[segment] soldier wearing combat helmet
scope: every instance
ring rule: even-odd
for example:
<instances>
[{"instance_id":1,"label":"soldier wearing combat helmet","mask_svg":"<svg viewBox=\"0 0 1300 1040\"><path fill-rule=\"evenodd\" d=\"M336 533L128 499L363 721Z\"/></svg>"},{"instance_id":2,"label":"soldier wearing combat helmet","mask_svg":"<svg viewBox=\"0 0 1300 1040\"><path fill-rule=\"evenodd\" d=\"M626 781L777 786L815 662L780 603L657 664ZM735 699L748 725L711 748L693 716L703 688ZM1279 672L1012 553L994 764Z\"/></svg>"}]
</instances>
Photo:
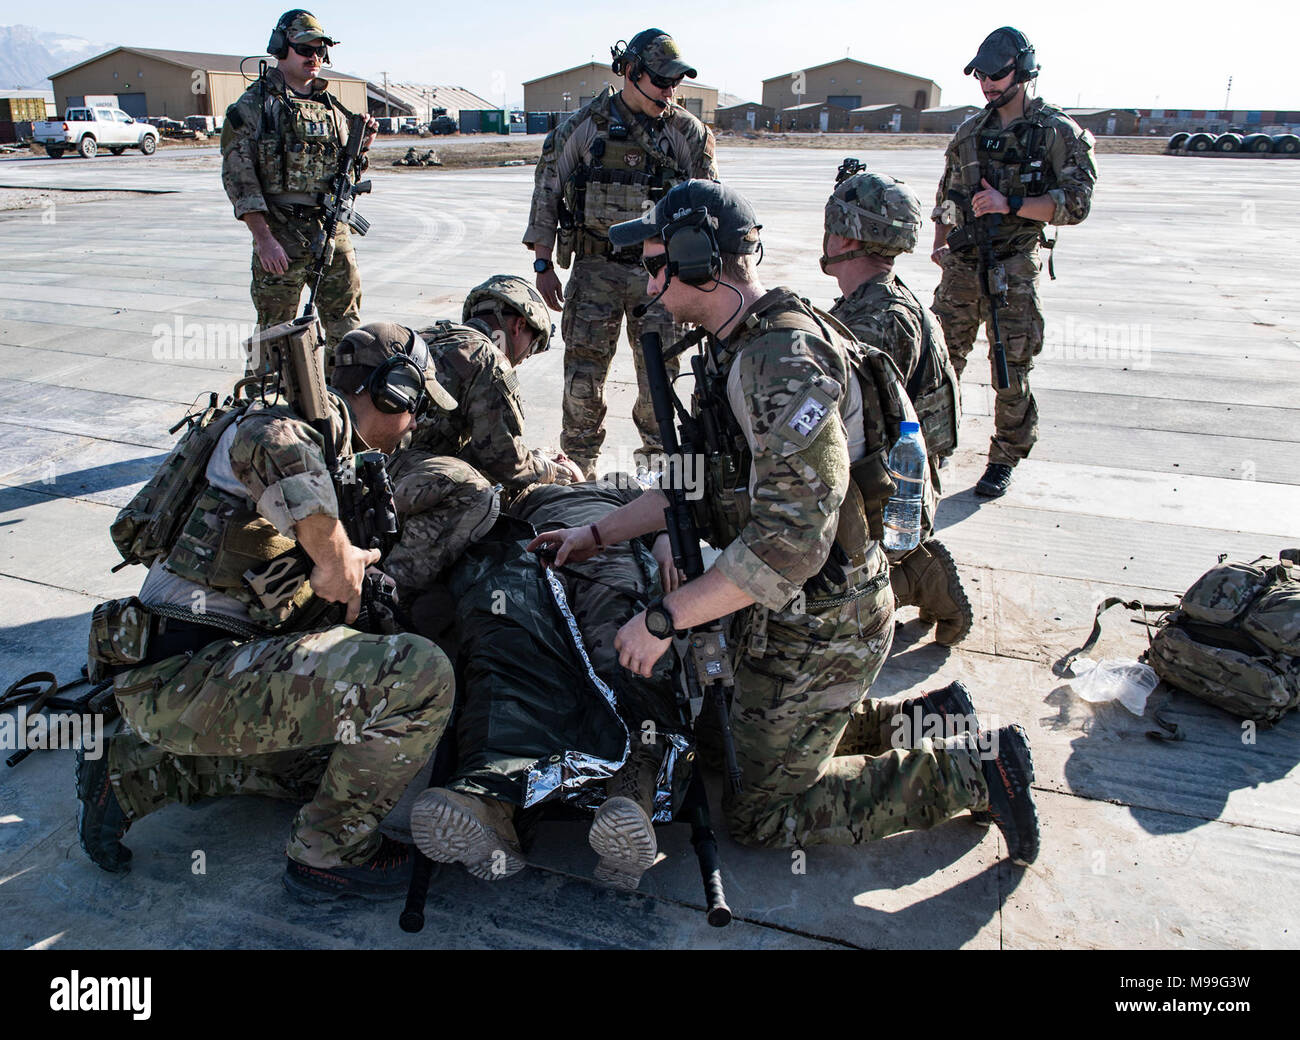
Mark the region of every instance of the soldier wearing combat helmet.
<instances>
[{"instance_id":1,"label":"soldier wearing combat helmet","mask_svg":"<svg viewBox=\"0 0 1300 1040\"><path fill-rule=\"evenodd\" d=\"M640 355L635 347L644 331L659 331L667 343L681 334L661 305L647 298L637 251L612 246L606 234L613 224L640 216L672 186L690 178L716 178L713 134L697 118L673 103L673 91L685 76L696 77L696 70L684 61L674 40L660 29L648 29L611 49L613 73L622 76L621 90L609 86L547 136L536 171L531 213L523 241L535 254L536 283L551 310L561 310L565 360L561 448L591 476L605 438L605 383L625 314L637 372L638 396L632 413L646 453L659 451L659 439ZM563 287L554 267L570 268L573 274Z\"/></svg>"},{"instance_id":2,"label":"soldier wearing combat helmet","mask_svg":"<svg viewBox=\"0 0 1300 1040\"><path fill-rule=\"evenodd\" d=\"M652 603L620 629L616 642L623 667L648 677L678 632L733 613L734 689L731 726L743 785L723 801L732 837L743 843L768 847L863 843L906 829L931 826L965 809L994 811L1014 861L1029 862L1038 854L1038 829L1030 791L1032 764L1023 730L1009 726L997 732L997 749L984 753L969 732L892 748L889 721L896 711L868 697L891 644L893 605L878 513L890 491L881 469L899 425L913 414L895 367L882 353L857 344L844 326L783 287L766 291L756 274L760 227L748 202L722 184L695 180L672 189L649 218L618 224L610 232L615 245L642 244L648 292L660 293L673 316L707 330L702 350L706 378L695 389L693 404L719 432L721 466L709 465L699 512L707 539L721 553L707 571ZM665 493L653 489L591 526L543 533L528 546L557 545L556 564L588 558L604 546L656 530L663 525ZM852 717L866 711L878 721L877 745L867 754L836 758L836 748ZM903 706L933 716L974 715L965 690L958 684ZM718 477L743 473L744 485Z\"/></svg>"},{"instance_id":3,"label":"soldier wearing combat helmet","mask_svg":"<svg viewBox=\"0 0 1300 1040\"><path fill-rule=\"evenodd\" d=\"M857 161L846 160L840 179L826 205L822 271L835 277L843 294L829 313L844 323L859 341L887 352L897 365L920 420L930 462L933 489L939 491L939 460L955 449L960 418L960 395L941 331L924 307L894 272L894 257L914 250L922 220L920 202L903 181L872 172L849 173ZM961 640L969 631L974 617L950 552L933 536L935 495L926 493L921 545L891 562L890 578L899 606L920 606L922 622L937 623L936 640L948 646Z\"/></svg>"},{"instance_id":4,"label":"soldier wearing combat helmet","mask_svg":"<svg viewBox=\"0 0 1300 1040\"><path fill-rule=\"evenodd\" d=\"M936 224L932 260L944 270L932 307L941 322L955 371L962 374L981 322L985 323L993 356L992 302L998 301L997 314L1006 355L1008 387L996 389L993 433L986 470L975 489L977 496L1000 497L1010 487L1013 467L1029 454L1037 438L1038 414L1028 375L1043 344L1043 318L1037 295L1041 245L1051 246L1042 231L1046 224L1073 225L1087 218L1097 174L1093 156L1093 138L1060 109L1026 93L1040 71L1032 45L1018 30L1005 26L988 35L964 72L979 79L987 106L961 125L949 145L932 217ZM980 241L987 236L989 270L980 260Z\"/></svg>"},{"instance_id":5,"label":"soldier wearing combat helmet","mask_svg":"<svg viewBox=\"0 0 1300 1040\"><path fill-rule=\"evenodd\" d=\"M268 52L277 59L277 66L268 70L227 110L221 142L223 183L236 217L247 225L254 242L251 291L259 326L266 329L296 316L309 268L313 262L312 243L323 234L321 199L337 169L347 138L349 113L329 90L329 82L318 74L329 58L329 48L337 45L311 13L297 8L281 16L268 43ZM323 276L315 302L327 335L327 372L334 347L344 335L359 325L361 286L349 227L341 222L334 237L332 258ZM368 149L379 125L367 116L368 133L362 145Z\"/></svg>"}]
</instances>

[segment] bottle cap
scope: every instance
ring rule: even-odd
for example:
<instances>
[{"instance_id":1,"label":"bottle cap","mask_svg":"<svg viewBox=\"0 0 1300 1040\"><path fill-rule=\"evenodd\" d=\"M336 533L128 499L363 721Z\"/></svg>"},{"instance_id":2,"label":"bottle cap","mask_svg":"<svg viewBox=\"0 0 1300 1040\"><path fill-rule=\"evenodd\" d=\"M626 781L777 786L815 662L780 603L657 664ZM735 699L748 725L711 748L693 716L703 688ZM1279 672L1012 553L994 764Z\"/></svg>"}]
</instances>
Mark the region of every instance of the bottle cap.
<instances>
[{"instance_id":1,"label":"bottle cap","mask_svg":"<svg viewBox=\"0 0 1300 1040\"><path fill-rule=\"evenodd\" d=\"M900 424L900 435L905 436L910 433L920 433L920 426L919 422L902 421Z\"/></svg>"}]
</instances>

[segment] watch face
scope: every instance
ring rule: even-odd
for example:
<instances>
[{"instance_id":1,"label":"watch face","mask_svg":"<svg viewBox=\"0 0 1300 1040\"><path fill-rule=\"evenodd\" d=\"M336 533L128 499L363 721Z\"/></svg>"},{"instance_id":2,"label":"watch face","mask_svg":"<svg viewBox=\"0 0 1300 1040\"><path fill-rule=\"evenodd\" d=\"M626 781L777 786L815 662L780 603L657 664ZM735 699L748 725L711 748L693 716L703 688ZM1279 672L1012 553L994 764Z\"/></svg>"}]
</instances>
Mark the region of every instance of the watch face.
<instances>
[{"instance_id":1,"label":"watch face","mask_svg":"<svg viewBox=\"0 0 1300 1040\"><path fill-rule=\"evenodd\" d=\"M646 610L646 626L648 631L657 638L668 638L672 633L672 624L663 605L657 605Z\"/></svg>"},{"instance_id":2,"label":"watch face","mask_svg":"<svg viewBox=\"0 0 1300 1040\"><path fill-rule=\"evenodd\" d=\"M536 273L543 273L551 267L550 261L542 259L535 259L533 266Z\"/></svg>"}]
</instances>

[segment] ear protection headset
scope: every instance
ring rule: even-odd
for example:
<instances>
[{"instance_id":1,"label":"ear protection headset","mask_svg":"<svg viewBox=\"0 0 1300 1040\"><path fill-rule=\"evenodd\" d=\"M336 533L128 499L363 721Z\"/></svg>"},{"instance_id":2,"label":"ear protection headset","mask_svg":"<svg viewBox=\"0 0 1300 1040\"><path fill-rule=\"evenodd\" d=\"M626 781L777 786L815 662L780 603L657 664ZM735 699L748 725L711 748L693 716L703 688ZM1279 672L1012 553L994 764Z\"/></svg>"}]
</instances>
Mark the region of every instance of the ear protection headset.
<instances>
[{"instance_id":1,"label":"ear protection headset","mask_svg":"<svg viewBox=\"0 0 1300 1040\"><path fill-rule=\"evenodd\" d=\"M312 13L304 9L294 9L284 13L276 25L270 37L267 47L267 53L280 60L284 60L288 57L289 45L287 31L294 18L300 15L308 15Z\"/></svg>"},{"instance_id":2,"label":"ear protection headset","mask_svg":"<svg viewBox=\"0 0 1300 1040\"><path fill-rule=\"evenodd\" d=\"M403 352L391 355L373 369L359 390L367 391L377 411L387 414L412 413L419 417L429 410L432 401L425 384L430 359L427 344L412 329L407 329L409 338ZM345 338L339 344L336 354L336 368L355 364L355 351Z\"/></svg>"},{"instance_id":3,"label":"ear protection headset","mask_svg":"<svg viewBox=\"0 0 1300 1040\"><path fill-rule=\"evenodd\" d=\"M698 286L717 280L721 272L721 258L719 245L706 207L700 206L664 226L662 234L668 259L666 269L669 276L676 277L687 284Z\"/></svg>"},{"instance_id":4,"label":"ear protection headset","mask_svg":"<svg viewBox=\"0 0 1300 1040\"><path fill-rule=\"evenodd\" d=\"M1015 83L1023 83L1035 79L1038 75L1040 68L1036 61L1036 55L1033 47L1022 32L1011 27L1006 27L1018 40L1015 62Z\"/></svg>"}]
</instances>

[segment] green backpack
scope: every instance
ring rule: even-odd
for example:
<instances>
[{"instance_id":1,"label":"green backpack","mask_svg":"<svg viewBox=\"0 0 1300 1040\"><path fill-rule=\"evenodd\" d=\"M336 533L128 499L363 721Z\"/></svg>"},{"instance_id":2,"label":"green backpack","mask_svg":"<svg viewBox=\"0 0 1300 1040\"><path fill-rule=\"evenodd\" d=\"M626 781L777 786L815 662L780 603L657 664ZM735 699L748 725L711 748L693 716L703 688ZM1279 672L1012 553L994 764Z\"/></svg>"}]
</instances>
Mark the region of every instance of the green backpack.
<instances>
[{"instance_id":1,"label":"green backpack","mask_svg":"<svg viewBox=\"0 0 1300 1040\"><path fill-rule=\"evenodd\" d=\"M1240 717L1271 725L1300 703L1300 549L1282 550L1278 563L1265 556L1248 564L1224 562L1225 556L1188 589L1176 610L1162 620L1146 658L1161 680Z\"/></svg>"}]
</instances>

